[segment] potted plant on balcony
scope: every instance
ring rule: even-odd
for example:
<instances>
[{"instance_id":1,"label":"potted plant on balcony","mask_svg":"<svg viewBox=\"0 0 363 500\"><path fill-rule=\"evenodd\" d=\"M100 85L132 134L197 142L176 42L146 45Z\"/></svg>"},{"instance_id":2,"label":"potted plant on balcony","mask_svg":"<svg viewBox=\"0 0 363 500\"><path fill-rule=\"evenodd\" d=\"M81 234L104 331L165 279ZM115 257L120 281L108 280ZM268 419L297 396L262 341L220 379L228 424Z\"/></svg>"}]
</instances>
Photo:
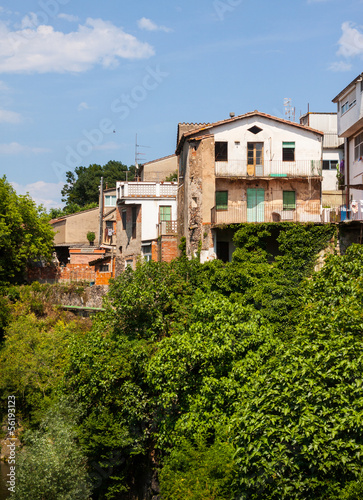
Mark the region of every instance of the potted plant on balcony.
<instances>
[{"instance_id":1,"label":"potted plant on balcony","mask_svg":"<svg viewBox=\"0 0 363 500\"><path fill-rule=\"evenodd\" d=\"M93 247L94 243L96 236L94 232L90 231L87 234L87 238L91 247L92 245Z\"/></svg>"}]
</instances>

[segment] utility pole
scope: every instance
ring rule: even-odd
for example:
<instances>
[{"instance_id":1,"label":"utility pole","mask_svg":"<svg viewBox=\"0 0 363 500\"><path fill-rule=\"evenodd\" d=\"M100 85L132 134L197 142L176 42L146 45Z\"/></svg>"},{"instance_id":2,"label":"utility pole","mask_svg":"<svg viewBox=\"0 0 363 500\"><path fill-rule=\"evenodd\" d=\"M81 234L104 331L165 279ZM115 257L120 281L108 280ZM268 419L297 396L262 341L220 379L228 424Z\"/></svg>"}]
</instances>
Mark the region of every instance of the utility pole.
<instances>
[{"instance_id":1,"label":"utility pole","mask_svg":"<svg viewBox=\"0 0 363 500\"><path fill-rule=\"evenodd\" d=\"M103 203L104 199L103 192L103 177L101 177L99 191L100 191L99 204L99 246L101 246L103 237Z\"/></svg>"}]
</instances>

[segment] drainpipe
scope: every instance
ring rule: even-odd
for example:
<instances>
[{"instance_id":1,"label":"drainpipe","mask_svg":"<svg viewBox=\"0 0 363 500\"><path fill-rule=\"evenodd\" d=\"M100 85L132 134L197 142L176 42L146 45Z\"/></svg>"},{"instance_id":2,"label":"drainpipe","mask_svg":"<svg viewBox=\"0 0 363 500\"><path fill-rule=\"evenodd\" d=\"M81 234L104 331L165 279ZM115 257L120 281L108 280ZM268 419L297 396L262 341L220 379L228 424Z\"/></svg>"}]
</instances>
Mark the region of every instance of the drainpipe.
<instances>
[{"instance_id":1,"label":"drainpipe","mask_svg":"<svg viewBox=\"0 0 363 500\"><path fill-rule=\"evenodd\" d=\"M346 208L347 220L348 218L348 212L350 196L350 186L349 188L350 180L350 164L349 143L349 138L346 138L346 142L345 173L345 183L347 187L346 198Z\"/></svg>"},{"instance_id":2,"label":"drainpipe","mask_svg":"<svg viewBox=\"0 0 363 500\"><path fill-rule=\"evenodd\" d=\"M99 191L100 189L99 208L99 247L102 243L103 237L103 207L104 203L103 188L103 177L101 177Z\"/></svg>"}]
</instances>

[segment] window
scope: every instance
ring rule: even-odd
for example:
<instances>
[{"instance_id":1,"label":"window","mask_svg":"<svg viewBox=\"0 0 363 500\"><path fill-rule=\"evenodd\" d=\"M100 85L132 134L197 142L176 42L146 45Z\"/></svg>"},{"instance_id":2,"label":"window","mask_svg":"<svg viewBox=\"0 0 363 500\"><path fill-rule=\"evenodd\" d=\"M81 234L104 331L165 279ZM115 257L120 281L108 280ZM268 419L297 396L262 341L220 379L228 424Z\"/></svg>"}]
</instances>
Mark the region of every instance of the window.
<instances>
[{"instance_id":1,"label":"window","mask_svg":"<svg viewBox=\"0 0 363 500\"><path fill-rule=\"evenodd\" d=\"M283 210L292 210L296 209L296 195L295 191L283 191Z\"/></svg>"},{"instance_id":2,"label":"window","mask_svg":"<svg viewBox=\"0 0 363 500\"><path fill-rule=\"evenodd\" d=\"M261 131L263 130L259 127L255 125L253 126L252 127L248 129L251 133L256 134L260 132Z\"/></svg>"},{"instance_id":3,"label":"window","mask_svg":"<svg viewBox=\"0 0 363 500\"><path fill-rule=\"evenodd\" d=\"M114 232L113 225L113 221L106 221L106 230L105 228L106 237L112 238L111 237L113 236Z\"/></svg>"},{"instance_id":4,"label":"window","mask_svg":"<svg viewBox=\"0 0 363 500\"><path fill-rule=\"evenodd\" d=\"M159 220L160 222L167 221L171 221L171 206L160 206L159 209Z\"/></svg>"},{"instance_id":5,"label":"window","mask_svg":"<svg viewBox=\"0 0 363 500\"><path fill-rule=\"evenodd\" d=\"M349 103L347 100L345 103L341 105L341 114L344 114L349 108Z\"/></svg>"},{"instance_id":6,"label":"window","mask_svg":"<svg viewBox=\"0 0 363 500\"><path fill-rule=\"evenodd\" d=\"M147 261L151 261L152 259L152 245L150 244L146 244L148 245L142 245L142 254L146 262Z\"/></svg>"},{"instance_id":7,"label":"window","mask_svg":"<svg viewBox=\"0 0 363 500\"><path fill-rule=\"evenodd\" d=\"M354 140L354 160L357 161L362 158L363 158L363 133L361 133L355 137Z\"/></svg>"},{"instance_id":8,"label":"window","mask_svg":"<svg viewBox=\"0 0 363 500\"><path fill-rule=\"evenodd\" d=\"M295 142L283 142L283 144L282 157L283 161L295 161Z\"/></svg>"},{"instance_id":9,"label":"window","mask_svg":"<svg viewBox=\"0 0 363 500\"><path fill-rule=\"evenodd\" d=\"M101 266L100 264L99 271L102 272L109 272L109 264L102 264Z\"/></svg>"},{"instance_id":10,"label":"window","mask_svg":"<svg viewBox=\"0 0 363 500\"><path fill-rule=\"evenodd\" d=\"M105 206L108 207L112 207L116 206L116 195L106 195L105 198Z\"/></svg>"},{"instance_id":11,"label":"window","mask_svg":"<svg viewBox=\"0 0 363 500\"><path fill-rule=\"evenodd\" d=\"M122 221L123 229L126 230L127 224L127 212L128 211L124 210L122 212Z\"/></svg>"},{"instance_id":12,"label":"window","mask_svg":"<svg viewBox=\"0 0 363 500\"><path fill-rule=\"evenodd\" d=\"M137 207L132 207L132 238L136 238L136 234L137 220Z\"/></svg>"},{"instance_id":13,"label":"window","mask_svg":"<svg viewBox=\"0 0 363 500\"><path fill-rule=\"evenodd\" d=\"M215 142L215 161L228 161L228 143L226 142Z\"/></svg>"},{"instance_id":14,"label":"window","mask_svg":"<svg viewBox=\"0 0 363 500\"><path fill-rule=\"evenodd\" d=\"M228 210L228 191L216 191L215 195L216 197L216 210Z\"/></svg>"},{"instance_id":15,"label":"window","mask_svg":"<svg viewBox=\"0 0 363 500\"><path fill-rule=\"evenodd\" d=\"M323 160L323 170L336 170L339 163L339 161L337 160Z\"/></svg>"},{"instance_id":16,"label":"window","mask_svg":"<svg viewBox=\"0 0 363 500\"><path fill-rule=\"evenodd\" d=\"M127 259L125 262L125 270L127 267L131 267L129 268L133 269L133 259Z\"/></svg>"},{"instance_id":17,"label":"window","mask_svg":"<svg viewBox=\"0 0 363 500\"><path fill-rule=\"evenodd\" d=\"M346 98L345 102L341 104L341 114L343 114L356 104L356 93L355 88Z\"/></svg>"}]
</instances>

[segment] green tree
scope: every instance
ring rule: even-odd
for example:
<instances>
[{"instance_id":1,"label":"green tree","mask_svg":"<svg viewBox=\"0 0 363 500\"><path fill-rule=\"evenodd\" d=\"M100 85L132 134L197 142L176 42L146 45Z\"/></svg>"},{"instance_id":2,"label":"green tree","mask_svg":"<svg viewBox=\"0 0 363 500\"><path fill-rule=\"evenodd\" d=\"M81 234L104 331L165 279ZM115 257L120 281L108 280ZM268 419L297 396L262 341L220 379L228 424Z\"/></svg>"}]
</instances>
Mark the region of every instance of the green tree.
<instances>
[{"instance_id":1,"label":"green tree","mask_svg":"<svg viewBox=\"0 0 363 500\"><path fill-rule=\"evenodd\" d=\"M16 480L15 493L12 493L10 498L14 500L22 500L27 497L36 500L86 500L91 499L91 486L87 472L86 461L78 444L75 426L80 416L80 410L68 401L62 401L48 411L38 430L25 433L24 439L26 447L17 455L16 468Z\"/></svg>"},{"instance_id":2,"label":"green tree","mask_svg":"<svg viewBox=\"0 0 363 500\"><path fill-rule=\"evenodd\" d=\"M321 272L314 274L312 279L304 284L303 297L304 306L293 338L279 346L274 356L264 363L241 395L240 407L234 418L234 441L236 448L236 487L233 492L240 498L263 499L317 499L346 498L339 494L346 484L351 482L351 492L361 488L360 482L354 483L363 467L362 422L363 403L362 392L363 348L362 335L363 314L362 310L363 248L357 245L349 248L345 256L330 256Z\"/></svg>"},{"instance_id":3,"label":"green tree","mask_svg":"<svg viewBox=\"0 0 363 500\"><path fill-rule=\"evenodd\" d=\"M54 233L48 222L48 216L42 207L37 207L32 199L28 195L24 196L20 195L18 196L12 187L7 181L5 177L0 179L0 286L8 285L12 283L24 281L27 264L32 260L43 259L50 259L52 253Z\"/></svg>"},{"instance_id":4,"label":"green tree","mask_svg":"<svg viewBox=\"0 0 363 500\"><path fill-rule=\"evenodd\" d=\"M110 188L115 187L117 181L126 181L126 176L129 181L134 180L135 170L134 166L129 168L120 162L111 160L104 166L96 164L92 164L87 167L82 166L76 167L74 172L70 171L66 172L66 183L61 192L63 197L61 201L65 202L67 207L73 204L83 207L91 203L99 203L99 188L101 177L104 179L104 187L108 186Z\"/></svg>"}]
</instances>

